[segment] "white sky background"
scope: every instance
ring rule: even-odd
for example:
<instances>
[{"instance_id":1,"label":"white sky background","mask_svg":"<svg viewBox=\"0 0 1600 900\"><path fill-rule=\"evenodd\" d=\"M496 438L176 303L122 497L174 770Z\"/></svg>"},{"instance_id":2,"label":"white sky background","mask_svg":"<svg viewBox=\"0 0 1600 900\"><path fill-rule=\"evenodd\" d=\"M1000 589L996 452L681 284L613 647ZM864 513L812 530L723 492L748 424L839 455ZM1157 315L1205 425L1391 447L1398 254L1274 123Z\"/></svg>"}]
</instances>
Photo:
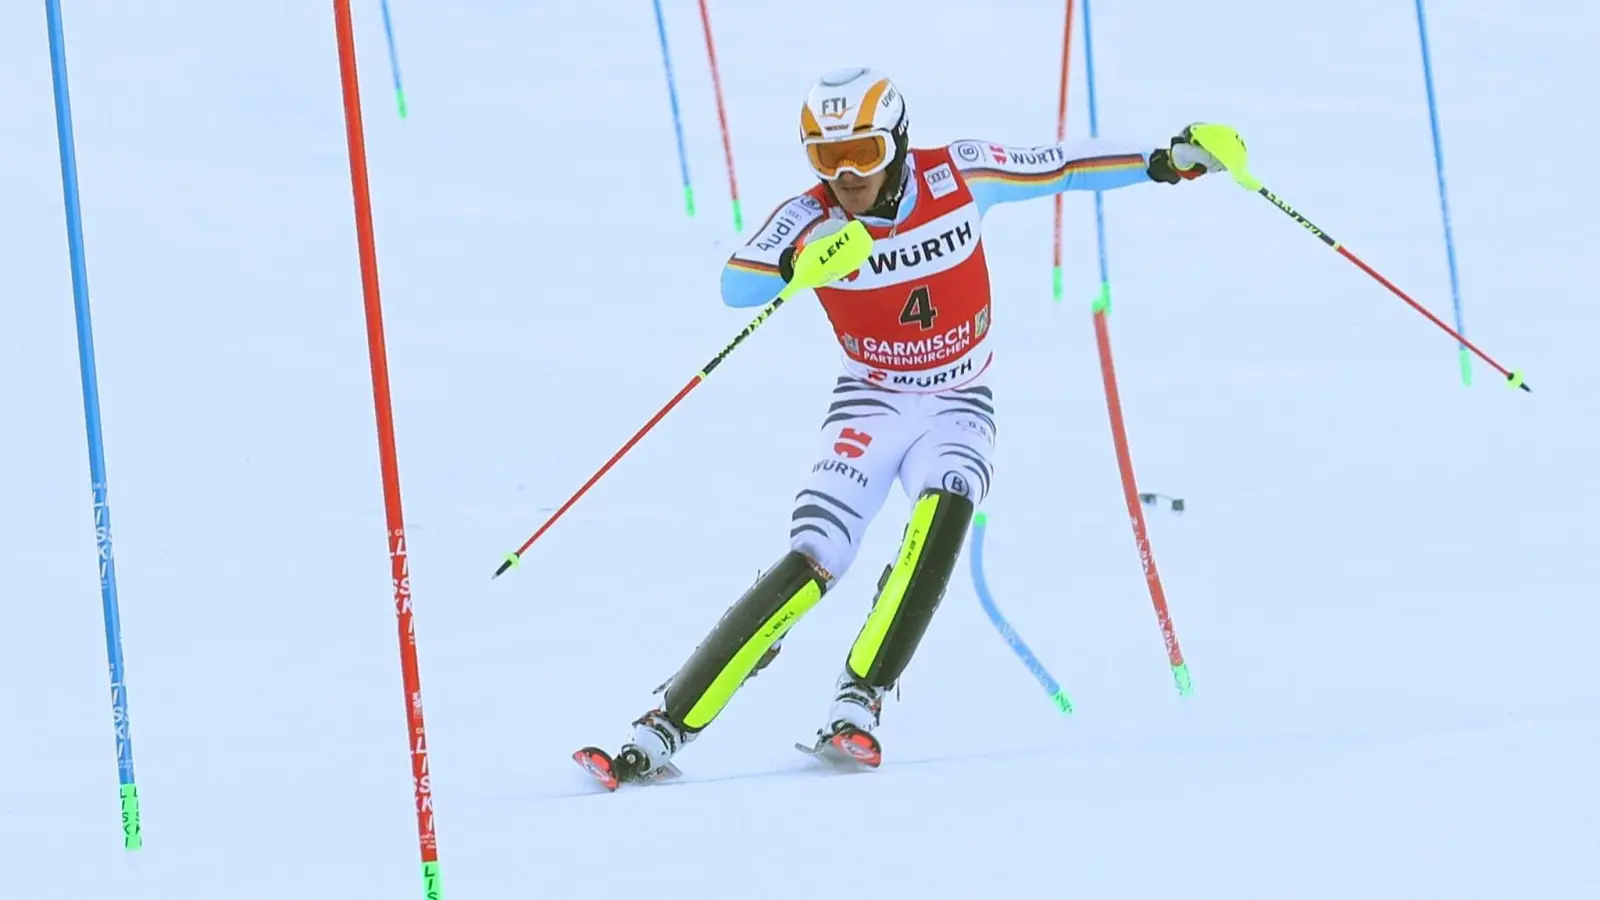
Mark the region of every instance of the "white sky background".
<instances>
[{"instance_id":1,"label":"white sky background","mask_svg":"<svg viewBox=\"0 0 1600 900\"><path fill-rule=\"evenodd\" d=\"M1051 202L998 208L985 223L995 288L1000 452L987 563L999 604L1079 705L1064 721L983 618L963 565L881 731L889 762L868 777L819 778L788 745L813 733L905 513L892 499L848 578L680 761L695 784L594 796L567 754L587 742L613 747L709 626L786 544L787 516L834 378L835 350L813 300L786 305L502 580L490 571L752 316L720 306L716 278L736 240L696 4L665 3L699 215L686 219L654 20L647 3L397 3L392 8L412 117L396 118L378 3L357 3L356 23L445 890L450 897L811 897L842 884L878 897L1592 897L1600 698L1593 679L1596 555L1594 157L1597 12L1585 3L1434 2L1430 22L1468 335L1536 389L1510 392L1481 364L1464 390L1451 340L1270 206L1220 178L1106 195L1116 358L1140 488L1186 497L1187 514L1152 516L1153 544L1197 690L1175 696L1122 506L1087 307L1097 285L1091 196L1067 199L1067 301L1050 301ZM32 898L404 897L421 895L333 28L328 3L67 2L66 23L145 850L123 853L43 5L0 7L0 621L0 839L12 855L8 889ZM1094 6L1101 133L1159 143L1198 118L1239 127L1268 186L1447 320L1450 302L1413 8L1400 0L1313 4L1226 0L1158 15L1146 4ZM917 146L973 137L1030 145L1054 138L1063 4L862 4L822 17L783 3L711 4L746 223L810 184L792 119L811 79L837 65L876 65L906 92ZM1088 134L1081 42L1075 49L1069 136Z\"/></svg>"}]
</instances>

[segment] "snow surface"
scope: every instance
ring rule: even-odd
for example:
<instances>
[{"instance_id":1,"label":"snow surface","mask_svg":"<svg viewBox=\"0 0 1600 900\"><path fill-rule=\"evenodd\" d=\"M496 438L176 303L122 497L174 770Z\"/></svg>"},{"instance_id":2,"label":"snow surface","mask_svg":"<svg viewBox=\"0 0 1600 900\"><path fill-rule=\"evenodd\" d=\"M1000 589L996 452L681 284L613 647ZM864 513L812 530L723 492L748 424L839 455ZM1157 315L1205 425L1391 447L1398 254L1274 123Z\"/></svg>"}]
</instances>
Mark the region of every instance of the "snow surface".
<instances>
[{"instance_id":1,"label":"snow surface","mask_svg":"<svg viewBox=\"0 0 1600 900\"><path fill-rule=\"evenodd\" d=\"M699 214L686 219L654 20L643 2L394 4L411 118L395 115L378 3L363 0L357 27L444 887L449 898L817 897L1554 898L1598 897L1600 689L1595 684L1597 537L1595 155L1600 13L1590 2L1436 1L1429 13L1469 337L1526 375L1536 394L1507 391L1482 364L1463 389L1452 341L1271 207L1221 178L1106 195L1116 357L1140 487L1186 498L1185 515L1153 514L1152 537L1196 690L1176 696L1122 506L1088 311L1097 284L1091 196L1067 198L1067 302L1050 301L1050 201L997 209L986 225L997 301L999 477L990 502L989 577L1001 607L1078 703L1064 720L984 619L963 566L881 729L889 762L868 776L817 776L789 745L814 731L906 511L892 501L850 575L681 760L692 783L597 796L567 755L586 742L612 746L720 613L785 546L791 496L808 468L836 357L815 302L788 306L703 384L504 579L488 579L495 565L750 318L718 303L719 266L736 242L696 4L665 4ZM0 511L0 831L7 898L407 898L421 889L332 18L328 3L66 3L67 32L145 849L123 852L44 18L40 3L0 4ZM1450 303L1412 3L1224 0L1199 5L1095 4L1101 133L1158 142L1196 118L1238 126L1267 185L1445 317ZM792 117L811 78L840 64L882 67L906 92L919 145L975 136L1028 145L1053 139L1063 4L942 2L818 11L770 2L711 5L748 226L808 180ZM1070 135L1088 133L1080 44L1070 104Z\"/></svg>"}]
</instances>

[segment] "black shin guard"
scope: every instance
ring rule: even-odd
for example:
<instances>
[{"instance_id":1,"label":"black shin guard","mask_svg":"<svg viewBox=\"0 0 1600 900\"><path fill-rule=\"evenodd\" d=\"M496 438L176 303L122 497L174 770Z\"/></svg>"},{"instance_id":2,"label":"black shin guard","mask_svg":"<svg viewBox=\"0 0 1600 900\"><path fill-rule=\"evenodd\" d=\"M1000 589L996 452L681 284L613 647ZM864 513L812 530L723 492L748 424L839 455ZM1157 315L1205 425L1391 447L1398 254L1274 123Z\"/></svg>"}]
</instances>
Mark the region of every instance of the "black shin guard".
<instances>
[{"instance_id":1,"label":"black shin guard","mask_svg":"<svg viewBox=\"0 0 1600 900\"><path fill-rule=\"evenodd\" d=\"M943 597L960 552L975 506L969 498L941 490L927 490L919 497L906 531L899 557L883 579L871 612L851 650L847 663L852 674L873 686L884 688L892 687L911 659Z\"/></svg>"},{"instance_id":2,"label":"black shin guard","mask_svg":"<svg viewBox=\"0 0 1600 900\"><path fill-rule=\"evenodd\" d=\"M805 555L791 550L772 567L726 612L669 683L665 693L664 711L672 721L693 732L703 728L719 714L746 678L757 669L770 649L822 596L826 581Z\"/></svg>"}]
</instances>

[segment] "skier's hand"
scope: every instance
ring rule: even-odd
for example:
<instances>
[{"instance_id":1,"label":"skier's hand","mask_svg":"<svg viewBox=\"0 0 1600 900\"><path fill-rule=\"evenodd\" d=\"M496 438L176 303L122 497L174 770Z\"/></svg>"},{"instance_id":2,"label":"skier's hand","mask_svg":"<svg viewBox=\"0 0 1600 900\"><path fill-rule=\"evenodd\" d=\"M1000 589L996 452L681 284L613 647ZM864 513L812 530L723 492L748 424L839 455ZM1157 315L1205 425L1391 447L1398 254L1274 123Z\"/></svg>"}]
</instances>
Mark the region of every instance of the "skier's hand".
<instances>
[{"instance_id":1,"label":"skier's hand","mask_svg":"<svg viewBox=\"0 0 1600 900\"><path fill-rule=\"evenodd\" d=\"M816 238L798 249L791 257L791 269L786 286L778 293L777 300L786 299L798 290L815 289L842 279L853 279L872 253L874 240L864 224L858 220L850 220L828 228L826 237Z\"/></svg>"},{"instance_id":2,"label":"skier's hand","mask_svg":"<svg viewBox=\"0 0 1600 900\"><path fill-rule=\"evenodd\" d=\"M1207 173L1226 171L1225 166L1214 156L1192 140L1190 125L1172 139L1170 148L1162 148L1152 152L1147 171L1152 180L1173 184L1183 180L1191 180Z\"/></svg>"},{"instance_id":3,"label":"skier's hand","mask_svg":"<svg viewBox=\"0 0 1600 900\"><path fill-rule=\"evenodd\" d=\"M836 234L848 224L848 220L830 217L822 219L801 234L792 245L780 252L779 265L780 274L786 284L794 278L794 259L808 245Z\"/></svg>"}]
</instances>

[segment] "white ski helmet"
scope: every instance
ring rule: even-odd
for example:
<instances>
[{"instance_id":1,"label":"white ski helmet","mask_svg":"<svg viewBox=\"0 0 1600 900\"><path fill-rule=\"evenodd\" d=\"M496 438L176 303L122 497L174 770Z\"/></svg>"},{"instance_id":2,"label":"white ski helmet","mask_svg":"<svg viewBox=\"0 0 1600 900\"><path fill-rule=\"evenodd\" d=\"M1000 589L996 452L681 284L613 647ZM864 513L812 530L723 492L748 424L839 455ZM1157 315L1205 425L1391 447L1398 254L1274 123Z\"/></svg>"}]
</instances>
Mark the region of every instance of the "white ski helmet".
<instances>
[{"instance_id":1,"label":"white ski helmet","mask_svg":"<svg viewBox=\"0 0 1600 900\"><path fill-rule=\"evenodd\" d=\"M809 163L821 180L833 181L846 169L864 177L892 168L879 202L899 200L900 170L908 151L908 118L904 99L892 82L877 70L857 67L832 71L822 76L808 91L800 116L800 135Z\"/></svg>"}]
</instances>

